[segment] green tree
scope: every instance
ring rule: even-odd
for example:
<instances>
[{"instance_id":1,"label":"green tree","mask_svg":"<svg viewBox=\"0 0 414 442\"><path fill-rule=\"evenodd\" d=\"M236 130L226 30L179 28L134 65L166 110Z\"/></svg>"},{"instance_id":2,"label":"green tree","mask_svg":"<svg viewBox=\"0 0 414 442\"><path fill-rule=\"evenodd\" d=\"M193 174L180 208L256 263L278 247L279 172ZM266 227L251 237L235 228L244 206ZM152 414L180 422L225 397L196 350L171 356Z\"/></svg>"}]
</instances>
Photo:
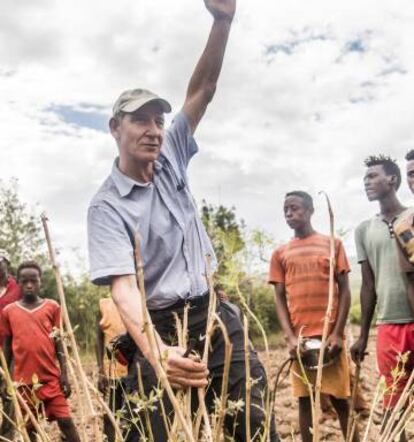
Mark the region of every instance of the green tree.
<instances>
[{"instance_id":1,"label":"green tree","mask_svg":"<svg viewBox=\"0 0 414 442\"><path fill-rule=\"evenodd\" d=\"M18 195L18 180L14 178L7 183L1 180L0 181L0 248L5 249L8 253L10 257L12 267L16 267L20 262L26 259L35 259L39 261L43 264L46 260L44 245L45 241L42 235L42 230L39 217L22 202Z\"/></svg>"}]
</instances>

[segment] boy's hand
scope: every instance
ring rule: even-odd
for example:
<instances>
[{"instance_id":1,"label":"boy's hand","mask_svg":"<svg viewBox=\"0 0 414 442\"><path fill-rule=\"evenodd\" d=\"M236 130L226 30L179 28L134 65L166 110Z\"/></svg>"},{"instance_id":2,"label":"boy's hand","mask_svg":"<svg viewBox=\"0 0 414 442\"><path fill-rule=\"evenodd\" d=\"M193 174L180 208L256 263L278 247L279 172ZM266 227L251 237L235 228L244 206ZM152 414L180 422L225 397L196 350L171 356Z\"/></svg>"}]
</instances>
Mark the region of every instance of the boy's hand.
<instances>
[{"instance_id":1,"label":"boy's hand","mask_svg":"<svg viewBox=\"0 0 414 442\"><path fill-rule=\"evenodd\" d=\"M61 374L60 379L60 385L65 398L68 398L71 394L71 387L68 378L69 377L65 374Z\"/></svg>"},{"instance_id":2,"label":"boy's hand","mask_svg":"<svg viewBox=\"0 0 414 442\"><path fill-rule=\"evenodd\" d=\"M333 333L328 337L327 342L327 347L329 354L332 358L334 358L339 355L342 350L343 346L343 340L342 336L335 334L337 333Z\"/></svg>"},{"instance_id":3,"label":"boy's hand","mask_svg":"<svg viewBox=\"0 0 414 442\"><path fill-rule=\"evenodd\" d=\"M97 387L100 393L105 394L108 388L108 379L105 374L100 372L98 375L98 382Z\"/></svg>"}]
</instances>

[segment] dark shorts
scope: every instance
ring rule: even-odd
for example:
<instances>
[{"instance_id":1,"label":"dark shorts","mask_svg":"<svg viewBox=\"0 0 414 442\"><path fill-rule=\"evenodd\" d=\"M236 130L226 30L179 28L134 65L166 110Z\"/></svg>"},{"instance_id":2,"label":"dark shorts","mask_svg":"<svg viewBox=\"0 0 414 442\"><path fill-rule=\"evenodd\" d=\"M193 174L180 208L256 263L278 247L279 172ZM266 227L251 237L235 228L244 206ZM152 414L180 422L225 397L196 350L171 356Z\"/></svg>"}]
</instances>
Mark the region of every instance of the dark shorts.
<instances>
[{"instance_id":1,"label":"dark shorts","mask_svg":"<svg viewBox=\"0 0 414 442\"><path fill-rule=\"evenodd\" d=\"M246 377L244 347L244 329L237 309L230 302L218 303L216 311L225 326L233 347L228 384L228 400L235 402L245 400L246 390ZM258 441L263 431L264 421L266 417L264 412L267 389L266 373L251 344L249 358L253 383L251 394L250 421L252 440ZM206 404L210 412L214 410L215 397L220 397L224 364L225 342L221 331L217 328L212 337L208 361L211 382L206 392ZM196 351L202 354L204 346L204 337L206 328L208 304L190 309L188 319L188 331L189 339L194 339ZM157 385L159 381L152 367L138 349L135 354L133 363L129 367L129 379L137 379L137 363L141 373L145 395L149 396ZM177 340L174 313L170 310L151 312L152 320L157 331L163 340L170 345L177 345ZM243 406L240 411L233 416L226 415L225 426L229 434L233 435L233 440L240 441L246 441L246 414ZM156 442L168 440L161 412L157 407L151 415L151 427L157 430L153 432ZM131 430L126 439L129 442L139 441L139 431ZM274 442L279 440L277 436L273 417L272 415L271 434L270 441ZM168 414L172 413L172 407L167 398L163 397L163 405ZM194 390L192 403L197 406L197 394ZM174 310L182 320L183 309Z\"/></svg>"}]
</instances>

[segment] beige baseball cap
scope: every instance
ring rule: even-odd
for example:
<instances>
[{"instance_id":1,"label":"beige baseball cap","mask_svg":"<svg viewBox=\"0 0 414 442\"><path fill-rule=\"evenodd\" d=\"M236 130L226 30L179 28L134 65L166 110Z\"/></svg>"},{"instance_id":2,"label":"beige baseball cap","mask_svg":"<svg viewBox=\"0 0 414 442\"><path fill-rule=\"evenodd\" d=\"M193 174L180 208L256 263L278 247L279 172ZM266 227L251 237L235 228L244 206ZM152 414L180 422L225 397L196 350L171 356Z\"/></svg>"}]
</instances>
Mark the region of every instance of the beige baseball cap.
<instances>
[{"instance_id":1,"label":"beige baseball cap","mask_svg":"<svg viewBox=\"0 0 414 442\"><path fill-rule=\"evenodd\" d=\"M163 112L167 113L171 112L172 108L168 101L162 98L148 90L142 89L132 89L122 92L116 101L113 107L113 114L114 116L120 112L132 113L137 110L144 105L150 102L158 102L162 107Z\"/></svg>"}]
</instances>

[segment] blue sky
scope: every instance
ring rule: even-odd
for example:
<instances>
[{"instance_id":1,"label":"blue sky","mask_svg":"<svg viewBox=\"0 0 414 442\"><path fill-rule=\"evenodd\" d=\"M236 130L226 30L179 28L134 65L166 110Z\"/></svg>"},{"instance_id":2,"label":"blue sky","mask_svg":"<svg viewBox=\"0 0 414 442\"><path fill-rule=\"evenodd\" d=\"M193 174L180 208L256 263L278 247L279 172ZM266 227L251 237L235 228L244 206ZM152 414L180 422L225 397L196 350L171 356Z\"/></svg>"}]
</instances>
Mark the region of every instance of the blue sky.
<instances>
[{"instance_id":1,"label":"blue sky","mask_svg":"<svg viewBox=\"0 0 414 442\"><path fill-rule=\"evenodd\" d=\"M291 234L284 222L281 208L284 194L293 189L307 190L315 196L317 211L314 223L319 230L327 231L327 215L323 199L317 196L318 190L325 190L331 197L337 219L337 226L351 230L345 242L349 254L354 254L352 230L359 221L375 213L376 206L367 202L362 190L363 158L372 153L387 153L397 159L404 169L404 152L413 147L414 83L414 5L413 1L355 0L341 3L318 0L307 2L296 0L282 3L265 0L239 0L237 16L234 23L217 92L196 134L200 152L189 167L195 199L234 207L249 227L266 229L277 241L287 240ZM0 162L0 178L18 177L23 198L30 203L38 202L40 207L48 212L62 260L76 267L75 248L85 264L86 250L85 218L88 202L111 168L117 149L106 128L112 104L122 90L132 87L147 87L168 98L176 112L180 109L191 73L208 35L211 19L201 0L152 0L108 2L88 1L58 2L47 0L31 3L6 0L0 20L0 95L0 121L2 153L7 160ZM409 204L410 196L404 183L401 198Z\"/></svg>"}]
</instances>

